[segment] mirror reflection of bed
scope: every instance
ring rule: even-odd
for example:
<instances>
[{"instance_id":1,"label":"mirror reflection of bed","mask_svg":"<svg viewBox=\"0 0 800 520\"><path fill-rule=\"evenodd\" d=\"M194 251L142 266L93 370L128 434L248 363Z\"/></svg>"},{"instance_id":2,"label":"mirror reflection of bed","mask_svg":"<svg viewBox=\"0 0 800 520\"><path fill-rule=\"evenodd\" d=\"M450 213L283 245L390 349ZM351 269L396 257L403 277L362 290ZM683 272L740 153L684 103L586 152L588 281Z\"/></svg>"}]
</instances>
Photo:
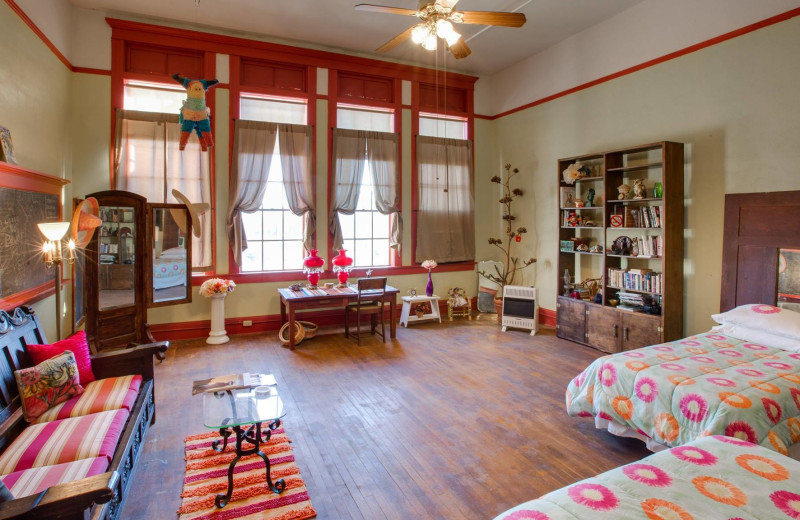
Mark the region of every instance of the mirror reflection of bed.
<instances>
[{"instance_id":1,"label":"mirror reflection of bed","mask_svg":"<svg viewBox=\"0 0 800 520\"><path fill-rule=\"evenodd\" d=\"M777 306L791 310L796 312L800 312L800 249L788 249L782 248L778 250L779 257L778 260L778 287Z\"/></svg>"},{"instance_id":2,"label":"mirror reflection of bed","mask_svg":"<svg viewBox=\"0 0 800 520\"><path fill-rule=\"evenodd\" d=\"M160 302L184 299L187 295L186 211L182 209L153 208L153 215L153 282L153 302Z\"/></svg>"}]
</instances>

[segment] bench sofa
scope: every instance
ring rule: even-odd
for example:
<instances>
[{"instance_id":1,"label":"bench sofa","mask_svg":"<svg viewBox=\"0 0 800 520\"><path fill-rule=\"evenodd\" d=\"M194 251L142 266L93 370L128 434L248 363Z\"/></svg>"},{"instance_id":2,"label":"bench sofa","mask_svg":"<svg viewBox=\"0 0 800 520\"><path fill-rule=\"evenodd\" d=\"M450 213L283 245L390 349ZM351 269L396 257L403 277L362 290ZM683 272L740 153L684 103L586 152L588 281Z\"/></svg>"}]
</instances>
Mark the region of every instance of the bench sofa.
<instances>
[{"instance_id":1,"label":"bench sofa","mask_svg":"<svg viewBox=\"0 0 800 520\"><path fill-rule=\"evenodd\" d=\"M87 384L83 393L51 409L29 425L25 418L13 371L33 366L25 345L47 344L37 316L29 307L18 307L10 313L0 310L0 479L15 497L0 504L0 519L69 519L118 520L146 433L155 420L154 381L154 357L161 357L168 347L166 341L91 355L91 367L97 381Z\"/></svg>"}]
</instances>

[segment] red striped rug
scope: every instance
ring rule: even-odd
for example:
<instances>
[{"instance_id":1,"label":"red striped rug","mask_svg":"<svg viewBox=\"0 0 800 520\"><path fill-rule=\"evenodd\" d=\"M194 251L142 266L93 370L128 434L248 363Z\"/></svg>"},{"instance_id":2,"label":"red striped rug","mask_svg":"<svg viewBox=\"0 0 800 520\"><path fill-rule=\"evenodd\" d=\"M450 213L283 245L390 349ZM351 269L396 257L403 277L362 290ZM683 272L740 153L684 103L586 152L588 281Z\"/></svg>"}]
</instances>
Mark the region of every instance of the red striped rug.
<instances>
[{"instance_id":1,"label":"red striped rug","mask_svg":"<svg viewBox=\"0 0 800 520\"><path fill-rule=\"evenodd\" d=\"M178 512L178 520L221 520L244 519L301 520L316 517L316 512L311 503L305 485L295 461L290 442L283 428L274 429L270 442L260 448L270 458L272 482L283 477L287 488L280 494L275 494L267 486L263 460L257 455L244 456L237 464L234 471L234 488L231 500L224 508L217 508L214 503L216 495L227 491L227 471L230 462L234 457L235 436L231 437L225 450L219 453L211 449L211 443L220 437L217 430L187 437L185 451L186 468L181 506Z\"/></svg>"}]
</instances>

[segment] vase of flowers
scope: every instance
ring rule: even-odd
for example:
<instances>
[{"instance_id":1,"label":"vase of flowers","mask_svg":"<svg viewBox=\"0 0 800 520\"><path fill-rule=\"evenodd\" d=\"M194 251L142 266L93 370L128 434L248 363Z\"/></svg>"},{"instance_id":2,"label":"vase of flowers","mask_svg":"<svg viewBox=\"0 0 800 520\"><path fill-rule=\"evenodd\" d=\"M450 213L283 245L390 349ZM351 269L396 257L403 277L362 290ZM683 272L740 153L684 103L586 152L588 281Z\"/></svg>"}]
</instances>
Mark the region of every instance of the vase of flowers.
<instances>
[{"instance_id":1,"label":"vase of flowers","mask_svg":"<svg viewBox=\"0 0 800 520\"><path fill-rule=\"evenodd\" d=\"M220 344L228 342L229 338L226 333L224 321L225 314L224 309L224 300L228 293L233 291L236 286L235 281L217 278L213 278L205 281L201 284L199 294L211 300L211 328L209 335L206 341L209 344Z\"/></svg>"},{"instance_id":2,"label":"vase of flowers","mask_svg":"<svg viewBox=\"0 0 800 520\"><path fill-rule=\"evenodd\" d=\"M512 284L518 271L536 263L537 258L521 259L513 254L513 245L522 242L523 235L527 233L526 227L520 226L515 227L516 216L512 212L512 202L523 195L523 190L516 188L511 189L511 181L520 171L516 168L511 169L511 163L505 163L504 168L505 172L503 176L495 176L491 178L491 182L500 184L502 188L502 198L497 201L501 204L503 214L502 218L505 222L504 239L492 237L488 239L489 244L495 246L501 251L503 262L501 267L496 267L494 272L479 271L480 274L499 285L498 295L497 299L502 298L504 286ZM502 303L496 300L495 307L498 312L498 321L502 321L501 311Z\"/></svg>"},{"instance_id":3,"label":"vase of flowers","mask_svg":"<svg viewBox=\"0 0 800 520\"><path fill-rule=\"evenodd\" d=\"M433 296L434 291L432 282L431 273L432 269L436 268L438 264L435 260L430 259L422 262L421 266L428 271L428 281L426 287L426 295L429 297Z\"/></svg>"}]
</instances>

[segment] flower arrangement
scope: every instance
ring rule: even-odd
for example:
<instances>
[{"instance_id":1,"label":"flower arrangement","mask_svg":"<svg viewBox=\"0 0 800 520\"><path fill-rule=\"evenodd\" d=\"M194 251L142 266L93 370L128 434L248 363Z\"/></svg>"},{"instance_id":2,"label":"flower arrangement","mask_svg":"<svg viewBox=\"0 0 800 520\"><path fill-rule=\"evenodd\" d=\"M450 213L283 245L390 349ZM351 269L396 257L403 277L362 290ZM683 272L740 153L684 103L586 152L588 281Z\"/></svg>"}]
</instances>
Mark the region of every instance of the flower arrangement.
<instances>
[{"instance_id":1,"label":"flower arrangement","mask_svg":"<svg viewBox=\"0 0 800 520\"><path fill-rule=\"evenodd\" d=\"M500 285L500 295L504 286L512 284L517 271L525 268L535 263L537 259L532 257L525 260L512 256L512 244L521 242L523 234L527 233L527 229L521 226L514 229L512 224L516 219L511 210L511 205L514 198L523 196L523 191L518 188L513 189L510 187L511 179L520 172L517 168L511 169L511 165L508 163L504 165L505 173L505 180L499 176L492 177L491 182L501 184L503 188L503 196L499 201L503 207L503 219L506 223L505 234L509 243L505 244L502 239L493 237L488 239L488 243L500 249L505 259L501 268L496 267L494 273L479 271L479 274Z\"/></svg>"},{"instance_id":2,"label":"flower arrangement","mask_svg":"<svg viewBox=\"0 0 800 520\"><path fill-rule=\"evenodd\" d=\"M421 267L428 270L428 281L426 287L426 295L429 297L433 296L433 285L432 281L431 274L432 269L436 268L438 264L435 260L429 259L422 262Z\"/></svg>"},{"instance_id":3,"label":"flower arrangement","mask_svg":"<svg viewBox=\"0 0 800 520\"><path fill-rule=\"evenodd\" d=\"M563 179L566 184L574 184L577 179L583 178L588 176L591 174L591 170L579 161L578 162L571 164L562 172L563 176Z\"/></svg>"},{"instance_id":4,"label":"flower arrangement","mask_svg":"<svg viewBox=\"0 0 800 520\"><path fill-rule=\"evenodd\" d=\"M422 262L421 267L430 271L438 266L437 262L434 260L430 259Z\"/></svg>"},{"instance_id":5,"label":"flower arrangement","mask_svg":"<svg viewBox=\"0 0 800 520\"><path fill-rule=\"evenodd\" d=\"M232 280L227 280L219 278L212 278L204 281L201 285L199 291L200 295L208 298L216 294L225 294L234 290L236 286L235 282Z\"/></svg>"}]
</instances>

